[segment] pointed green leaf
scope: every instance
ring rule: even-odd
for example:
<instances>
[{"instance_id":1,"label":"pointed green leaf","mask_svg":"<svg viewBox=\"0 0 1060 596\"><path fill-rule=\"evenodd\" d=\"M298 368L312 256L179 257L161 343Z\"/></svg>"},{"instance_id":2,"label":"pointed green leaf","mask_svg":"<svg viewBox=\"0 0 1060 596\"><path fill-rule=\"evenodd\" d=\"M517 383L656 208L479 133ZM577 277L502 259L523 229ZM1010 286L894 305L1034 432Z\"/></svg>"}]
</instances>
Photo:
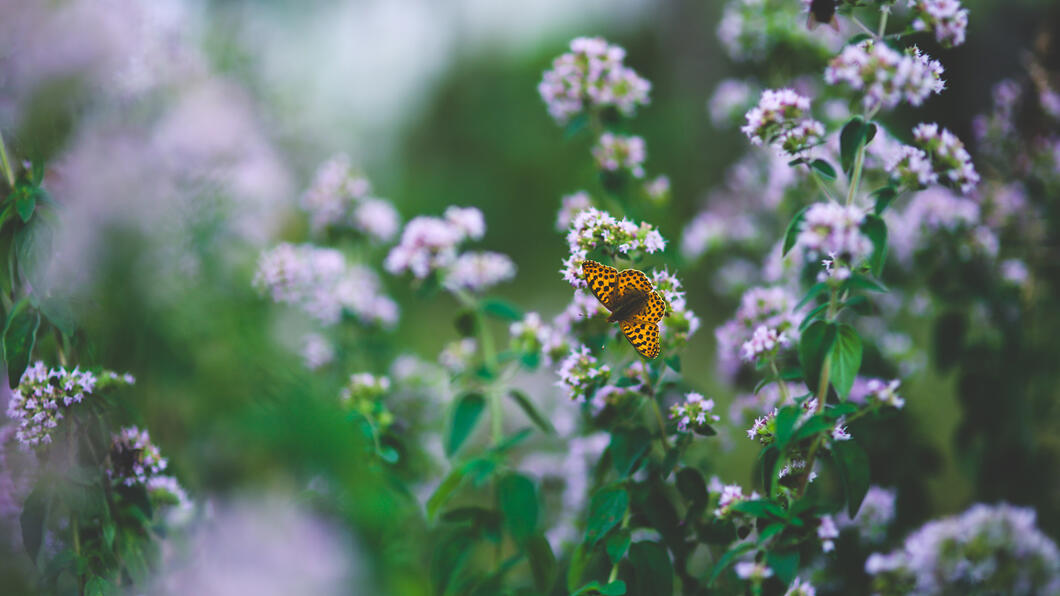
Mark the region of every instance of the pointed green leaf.
<instances>
[{"instance_id":1,"label":"pointed green leaf","mask_svg":"<svg viewBox=\"0 0 1060 596\"><path fill-rule=\"evenodd\" d=\"M3 338L4 357L6 362L9 384L12 389L17 386L24 371L27 367L34 348L40 321L39 313L25 302L21 302L12 312L5 327Z\"/></svg>"},{"instance_id":2,"label":"pointed green leaf","mask_svg":"<svg viewBox=\"0 0 1060 596\"><path fill-rule=\"evenodd\" d=\"M555 582L557 569L555 556L547 540L541 534L535 534L528 539L525 545L528 559L536 590L541 594L549 594Z\"/></svg>"},{"instance_id":3,"label":"pointed green leaf","mask_svg":"<svg viewBox=\"0 0 1060 596\"><path fill-rule=\"evenodd\" d=\"M792 249L795 244L806 212L809 208L809 205L798 211L789 223L785 232L782 250L782 256L785 256Z\"/></svg>"},{"instance_id":4,"label":"pointed green leaf","mask_svg":"<svg viewBox=\"0 0 1060 596\"><path fill-rule=\"evenodd\" d=\"M630 429L616 430L612 435L610 447L614 469L621 477L626 477L634 472L641 457L649 449L652 438L651 433L645 428L640 426Z\"/></svg>"},{"instance_id":5,"label":"pointed green leaf","mask_svg":"<svg viewBox=\"0 0 1060 596\"><path fill-rule=\"evenodd\" d=\"M585 542L590 546L594 545L605 535L621 521L628 507L629 501L629 496L626 490L620 487L606 487L599 490L593 495L589 507L589 518L586 529Z\"/></svg>"},{"instance_id":6,"label":"pointed green leaf","mask_svg":"<svg viewBox=\"0 0 1060 596\"><path fill-rule=\"evenodd\" d=\"M513 389L509 392L509 396L513 399L528 418L541 430L545 433L550 435L555 434L555 429L551 424L536 408L528 395L520 390Z\"/></svg>"},{"instance_id":7,"label":"pointed green leaf","mask_svg":"<svg viewBox=\"0 0 1060 596\"><path fill-rule=\"evenodd\" d=\"M887 250L887 228L886 224L882 218L876 215L867 215L860 228L862 232L870 239L873 245L873 251L869 258L869 264L873 275L877 276L881 275L886 258Z\"/></svg>"},{"instance_id":8,"label":"pointed green leaf","mask_svg":"<svg viewBox=\"0 0 1060 596\"><path fill-rule=\"evenodd\" d=\"M816 392L820 383L821 370L836 338L837 333L836 324L819 320L814 322L808 327L803 332L799 342L798 353L800 364L805 374L805 383L812 391Z\"/></svg>"},{"instance_id":9,"label":"pointed green leaf","mask_svg":"<svg viewBox=\"0 0 1060 596\"><path fill-rule=\"evenodd\" d=\"M846 496L848 513L851 518L855 517L868 490L870 482L869 467L870 463L867 455L863 449L852 440L832 442L832 451L839 468L842 483L844 487Z\"/></svg>"},{"instance_id":10,"label":"pointed green leaf","mask_svg":"<svg viewBox=\"0 0 1060 596\"><path fill-rule=\"evenodd\" d=\"M631 540L631 532L627 529L620 529L616 531L609 533L605 541L605 549L612 564L617 564L625 555L629 548Z\"/></svg>"},{"instance_id":11,"label":"pointed green leaf","mask_svg":"<svg viewBox=\"0 0 1060 596\"><path fill-rule=\"evenodd\" d=\"M516 543L523 543L535 532L538 518L538 504L534 484L529 478L518 474L509 474L502 477L498 484L498 494L499 506L504 518L505 524L510 534Z\"/></svg>"},{"instance_id":12,"label":"pointed green leaf","mask_svg":"<svg viewBox=\"0 0 1060 596\"><path fill-rule=\"evenodd\" d=\"M831 164L825 160L821 159L815 159L810 165L820 176L829 181L834 181L837 177L837 172Z\"/></svg>"},{"instance_id":13,"label":"pointed green leaf","mask_svg":"<svg viewBox=\"0 0 1060 596\"><path fill-rule=\"evenodd\" d=\"M830 378L833 386L841 399L845 399L849 393L860 367L862 356L862 342L856 330L846 323L839 325L836 338L831 350L831 359Z\"/></svg>"},{"instance_id":14,"label":"pointed green leaf","mask_svg":"<svg viewBox=\"0 0 1060 596\"><path fill-rule=\"evenodd\" d=\"M633 544L630 549L629 559L634 571L634 580L632 584L632 594L650 594L658 596L667 596L673 593L674 575L674 569L665 547L655 542L642 541Z\"/></svg>"},{"instance_id":15,"label":"pointed green leaf","mask_svg":"<svg viewBox=\"0 0 1060 596\"><path fill-rule=\"evenodd\" d=\"M481 301L481 309L486 314L502 320L511 321L521 321L524 317L524 313L515 305L505 300L497 298L487 298Z\"/></svg>"},{"instance_id":16,"label":"pointed green leaf","mask_svg":"<svg viewBox=\"0 0 1060 596\"><path fill-rule=\"evenodd\" d=\"M459 398L454 409L450 428L450 432L446 448L446 455L450 457L458 450L473 430L485 406L485 398L479 393L466 393Z\"/></svg>"}]
</instances>

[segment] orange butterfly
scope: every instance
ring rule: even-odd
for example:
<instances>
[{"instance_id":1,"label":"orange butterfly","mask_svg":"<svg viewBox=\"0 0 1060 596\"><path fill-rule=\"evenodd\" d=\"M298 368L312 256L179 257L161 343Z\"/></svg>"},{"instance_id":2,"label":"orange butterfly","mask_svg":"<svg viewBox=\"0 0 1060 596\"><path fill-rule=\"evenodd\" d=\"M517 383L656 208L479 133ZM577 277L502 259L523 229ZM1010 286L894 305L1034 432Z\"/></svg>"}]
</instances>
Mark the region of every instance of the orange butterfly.
<instances>
[{"instance_id":1,"label":"orange butterfly","mask_svg":"<svg viewBox=\"0 0 1060 596\"><path fill-rule=\"evenodd\" d=\"M594 261L586 260L582 266L583 274L590 290L611 313L607 321L619 323L621 331L637 351L646 358L653 359L659 355L660 351L658 323L666 313L666 303L655 290L651 282L642 271L631 269L621 271Z\"/></svg>"}]
</instances>

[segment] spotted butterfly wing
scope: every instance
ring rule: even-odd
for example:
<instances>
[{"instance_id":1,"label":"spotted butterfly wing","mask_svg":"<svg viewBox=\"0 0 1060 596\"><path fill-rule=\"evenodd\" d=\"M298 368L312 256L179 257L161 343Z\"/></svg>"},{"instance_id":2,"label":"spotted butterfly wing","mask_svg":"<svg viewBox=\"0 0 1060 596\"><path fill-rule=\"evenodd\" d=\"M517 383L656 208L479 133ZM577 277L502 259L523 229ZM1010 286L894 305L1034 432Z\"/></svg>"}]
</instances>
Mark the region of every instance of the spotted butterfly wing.
<instances>
[{"instance_id":1,"label":"spotted butterfly wing","mask_svg":"<svg viewBox=\"0 0 1060 596\"><path fill-rule=\"evenodd\" d=\"M639 354L649 359L654 359L660 354L660 348L657 323L647 323L639 321L620 321L620 328L627 339Z\"/></svg>"},{"instance_id":2,"label":"spotted butterfly wing","mask_svg":"<svg viewBox=\"0 0 1060 596\"><path fill-rule=\"evenodd\" d=\"M609 320L618 322L625 337L642 356L652 359L660 354L658 323L666 313L666 303L655 290L651 282L643 272L631 269L619 272L615 269L587 259L583 264L583 272L589 289L612 314Z\"/></svg>"},{"instance_id":3,"label":"spotted butterfly wing","mask_svg":"<svg viewBox=\"0 0 1060 596\"><path fill-rule=\"evenodd\" d=\"M630 291L640 292L647 296L647 300L639 311L633 313L632 318L640 322L651 324L656 324L662 319L666 311L666 304L655 290L653 285L644 273L638 270L628 269L618 274L618 284L616 292L623 293Z\"/></svg>"},{"instance_id":4,"label":"spotted butterfly wing","mask_svg":"<svg viewBox=\"0 0 1060 596\"><path fill-rule=\"evenodd\" d=\"M585 260L582 265L583 273L589 289L600 302L611 311L611 298L617 283L619 273L616 269L591 260Z\"/></svg>"}]
</instances>

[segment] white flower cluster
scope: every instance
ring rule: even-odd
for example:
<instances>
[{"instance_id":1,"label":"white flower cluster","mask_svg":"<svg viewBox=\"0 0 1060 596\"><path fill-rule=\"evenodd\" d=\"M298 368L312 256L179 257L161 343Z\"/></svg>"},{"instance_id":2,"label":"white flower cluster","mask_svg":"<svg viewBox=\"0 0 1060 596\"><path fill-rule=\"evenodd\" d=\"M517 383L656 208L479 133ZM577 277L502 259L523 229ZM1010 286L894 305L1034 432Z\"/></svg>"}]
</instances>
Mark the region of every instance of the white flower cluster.
<instances>
[{"instance_id":1,"label":"white flower cluster","mask_svg":"<svg viewBox=\"0 0 1060 596\"><path fill-rule=\"evenodd\" d=\"M917 107L932 93L940 93L946 85L941 78L944 67L938 62L921 53L915 46L902 53L892 49L885 44L868 39L857 44L846 46L842 52L831 61L825 72L825 81L830 84L847 83L854 89L864 92L863 104L867 109L894 108L902 99Z\"/></svg>"},{"instance_id":2,"label":"white flower cluster","mask_svg":"<svg viewBox=\"0 0 1060 596\"><path fill-rule=\"evenodd\" d=\"M157 446L151 443L148 432L135 426L121 428L119 433L112 436L111 446L107 461L107 475L114 481L128 486L143 485L150 479L161 474L167 466L168 460L162 457Z\"/></svg>"},{"instance_id":3,"label":"white flower cluster","mask_svg":"<svg viewBox=\"0 0 1060 596\"><path fill-rule=\"evenodd\" d=\"M839 530L834 520L831 515L823 515L819 521L820 523L817 529L817 534L822 543L822 550L827 553L833 551L835 548L834 540L839 537Z\"/></svg>"},{"instance_id":4,"label":"white flower cluster","mask_svg":"<svg viewBox=\"0 0 1060 596\"><path fill-rule=\"evenodd\" d=\"M751 561L740 561L734 565L734 571L739 578L757 583L760 583L774 574L773 570L763 562Z\"/></svg>"},{"instance_id":5,"label":"white flower cluster","mask_svg":"<svg viewBox=\"0 0 1060 596\"><path fill-rule=\"evenodd\" d=\"M650 82L642 78L632 69L624 65L625 50L600 38L579 37L570 42L570 52L561 55L553 61L552 69L545 72L538 86L538 92L547 105L549 113L557 123L564 124L584 110L611 107L628 116L633 114L637 107L649 104Z\"/></svg>"},{"instance_id":6,"label":"white flower cluster","mask_svg":"<svg viewBox=\"0 0 1060 596\"><path fill-rule=\"evenodd\" d=\"M564 261L563 278L575 288L586 287L586 282L581 276L581 267L590 250L602 247L627 257L632 251L641 250L650 254L664 250L666 242L660 233L650 224L643 222L639 225L628 219L619 220L605 212L591 207L576 213L566 239L569 247L569 257Z\"/></svg>"},{"instance_id":7,"label":"white flower cluster","mask_svg":"<svg viewBox=\"0 0 1060 596\"><path fill-rule=\"evenodd\" d=\"M680 432L687 432L699 430L710 425L710 423L719 421L720 417L713 413L714 399L705 399L700 393L690 392L685 394L685 401L673 404L670 409L669 418L677 421L677 427Z\"/></svg>"},{"instance_id":8,"label":"white flower cluster","mask_svg":"<svg viewBox=\"0 0 1060 596\"><path fill-rule=\"evenodd\" d=\"M643 166L646 156L646 146L642 137L636 136L617 135L610 132L604 132L599 138L596 144L592 149L592 154L598 167L605 171L614 173L627 172L635 178L642 178L645 174Z\"/></svg>"},{"instance_id":9,"label":"white flower cluster","mask_svg":"<svg viewBox=\"0 0 1060 596\"><path fill-rule=\"evenodd\" d=\"M645 182L643 187L648 199L655 203L663 203L669 198L671 191L671 183L669 177L664 175L660 175L650 180Z\"/></svg>"},{"instance_id":10,"label":"white flower cluster","mask_svg":"<svg viewBox=\"0 0 1060 596\"><path fill-rule=\"evenodd\" d=\"M300 200L301 207L309 214L311 227L317 232L334 227L348 226L358 230L374 240L385 242L393 238L400 225L399 216L390 202L369 196L372 191L370 181L352 171L348 156L340 154L332 158L320 166L309 189L304 192Z\"/></svg>"},{"instance_id":11,"label":"white flower cluster","mask_svg":"<svg viewBox=\"0 0 1060 596\"><path fill-rule=\"evenodd\" d=\"M966 194L974 190L980 179L971 161L971 157L961 141L950 131L935 124L921 123L913 129L914 140L929 157L937 180L941 183L955 187Z\"/></svg>"},{"instance_id":12,"label":"white flower cluster","mask_svg":"<svg viewBox=\"0 0 1060 596\"><path fill-rule=\"evenodd\" d=\"M792 311L799 300L783 287L755 287L747 290L741 297L740 305L732 319L715 329L719 370L728 378L734 377L741 366L741 349L744 343L750 339L755 329L760 325L787 333L793 343L797 341L797 327L801 320L801 314Z\"/></svg>"},{"instance_id":13,"label":"white flower cluster","mask_svg":"<svg viewBox=\"0 0 1060 596\"><path fill-rule=\"evenodd\" d=\"M865 216L861 209L854 206L845 206L832 202L820 202L811 206L805 213L797 241L808 253L820 255L834 255L852 266L872 253L873 247L871 240L859 230Z\"/></svg>"},{"instance_id":14,"label":"white flower cluster","mask_svg":"<svg viewBox=\"0 0 1060 596\"><path fill-rule=\"evenodd\" d=\"M904 187L914 189L923 188L938 181L938 177L928 156L923 150L911 146L903 145L891 155L885 166L885 170L890 174Z\"/></svg>"},{"instance_id":15,"label":"white flower cluster","mask_svg":"<svg viewBox=\"0 0 1060 596\"><path fill-rule=\"evenodd\" d=\"M580 402L586 400L590 391L603 385L610 376L611 370L609 365L600 365L587 346L582 345L573 349L561 363L558 372L560 378L557 385L563 388L569 398Z\"/></svg>"},{"instance_id":16,"label":"white flower cluster","mask_svg":"<svg viewBox=\"0 0 1060 596\"><path fill-rule=\"evenodd\" d=\"M968 22L968 11L963 8L959 0L908 0L908 4L914 11L914 19L911 26L918 31L924 31L933 30L937 40L943 47L951 47L964 44Z\"/></svg>"},{"instance_id":17,"label":"white flower cluster","mask_svg":"<svg viewBox=\"0 0 1060 596\"><path fill-rule=\"evenodd\" d=\"M825 131L821 123L807 116L810 108L810 100L791 89L764 90L757 106L748 111L746 115L747 123L740 129L755 146L772 145L788 156L794 156L820 143Z\"/></svg>"},{"instance_id":18,"label":"white flower cluster","mask_svg":"<svg viewBox=\"0 0 1060 596\"><path fill-rule=\"evenodd\" d=\"M64 410L81 401L96 389L98 378L90 372L76 369L68 371L61 367L48 369L42 361L37 361L24 371L18 386L13 390L7 405L7 416L18 426L14 436L20 444L27 447L34 447L51 443L53 430L64 417ZM132 384L131 375L127 379L115 375L113 380Z\"/></svg>"},{"instance_id":19,"label":"white flower cluster","mask_svg":"<svg viewBox=\"0 0 1060 596\"><path fill-rule=\"evenodd\" d=\"M391 326L397 322L398 306L393 300L381 293L381 284L377 274L372 270L360 264L348 264L341 251L307 244L299 245L284 243L262 253L253 283L260 291L269 293L274 302L296 306L324 325L332 325L339 321L344 310L351 313L364 323Z\"/></svg>"},{"instance_id":20,"label":"white flower cluster","mask_svg":"<svg viewBox=\"0 0 1060 596\"><path fill-rule=\"evenodd\" d=\"M870 555L865 564L866 573L874 576L874 592L887 593L938 594L964 593L987 594L1060 594L1060 554L1055 543L1037 528L1034 509L1016 507L1003 503L996 505L976 504L960 515L929 522L907 537L902 548L886 555L878 553Z\"/></svg>"},{"instance_id":21,"label":"white flower cluster","mask_svg":"<svg viewBox=\"0 0 1060 596\"><path fill-rule=\"evenodd\" d=\"M808 581L802 580L801 578L796 577L783 596L816 596L816 588Z\"/></svg>"},{"instance_id":22,"label":"white flower cluster","mask_svg":"<svg viewBox=\"0 0 1060 596\"><path fill-rule=\"evenodd\" d=\"M777 351L782 348L791 346L791 341L786 332L771 328L760 324L754 331L750 339L741 345L741 357L748 362L755 362L762 357L775 357Z\"/></svg>"},{"instance_id":23,"label":"white flower cluster","mask_svg":"<svg viewBox=\"0 0 1060 596\"><path fill-rule=\"evenodd\" d=\"M324 336L318 333L309 333L304 336L302 342L302 350L301 352L305 366L310 370L315 370L333 361L335 354L335 349L328 339Z\"/></svg>"}]
</instances>

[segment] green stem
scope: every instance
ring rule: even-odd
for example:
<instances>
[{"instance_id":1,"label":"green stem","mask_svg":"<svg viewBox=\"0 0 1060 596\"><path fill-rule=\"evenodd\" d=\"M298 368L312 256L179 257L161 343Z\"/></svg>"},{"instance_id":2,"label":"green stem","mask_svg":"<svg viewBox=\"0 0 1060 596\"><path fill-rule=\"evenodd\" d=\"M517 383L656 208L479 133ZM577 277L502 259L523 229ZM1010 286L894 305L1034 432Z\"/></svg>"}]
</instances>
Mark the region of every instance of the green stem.
<instances>
[{"instance_id":1,"label":"green stem","mask_svg":"<svg viewBox=\"0 0 1060 596\"><path fill-rule=\"evenodd\" d=\"M828 188L824 181L820 177L818 172L808 164L806 164L811 176L819 188L829 200L839 202Z\"/></svg>"},{"instance_id":2,"label":"green stem","mask_svg":"<svg viewBox=\"0 0 1060 596\"><path fill-rule=\"evenodd\" d=\"M619 566L619 562L616 561L613 565L610 572L608 580L609 584L615 581L618 576ZM623 518L621 529L624 530L628 528L630 520L630 510L627 505Z\"/></svg>"},{"instance_id":3,"label":"green stem","mask_svg":"<svg viewBox=\"0 0 1060 596\"><path fill-rule=\"evenodd\" d=\"M874 32L866 25L859 19L856 16L852 15L850 17L851 21L861 28L867 34L875 36Z\"/></svg>"},{"instance_id":4,"label":"green stem","mask_svg":"<svg viewBox=\"0 0 1060 596\"><path fill-rule=\"evenodd\" d=\"M851 180L846 199L846 205L850 207L857 192L860 182L864 160L865 150L865 144L861 142L856 155Z\"/></svg>"},{"instance_id":5,"label":"green stem","mask_svg":"<svg viewBox=\"0 0 1060 596\"><path fill-rule=\"evenodd\" d=\"M782 403L790 403L790 396L786 384L781 378L774 356L770 361L770 366L773 374L777 381L779 390L782 398Z\"/></svg>"},{"instance_id":6,"label":"green stem","mask_svg":"<svg viewBox=\"0 0 1060 596\"><path fill-rule=\"evenodd\" d=\"M9 187L13 189L15 184L14 175L10 165L6 148L2 135L0 132L0 169L2 169L3 176Z\"/></svg>"},{"instance_id":7,"label":"green stem","mask_svg":"<svg viewBox=\"0 0 1060 596\"><path fill-rule=\"evenodd\" d=\"M645 383L650 389L650 393L648 399L651 403L659 427L660 439L663 445L664 449L668 451L670 447L666 431L665 419L657 402L656 398L659 386L662 380L663 372L659 372L659 377L654 385L652 384L648 375L647 366L644 366Z\"/></svg>"},{"instance_id":8,"label":"green stem","mask_svg":"<svg viewBox=\"0 0 1060 596\"><path fill-rule=\"evenodd\" d=\"M886 6L881 12L881 17L878 29L877 38L881 39L884 38L890 10Z\"/></svg>"},{"instance_id":9,"label":"green stem","mask_svg":"<svg viewBox=\"0 0 1060 596\"><path fill-rule=\"evenodd\" d=\"M466 307L473 311L475 319L476 334L483 358L483 363L489 373L491 378L495 378L498 373L497 368L497 355L492 336L487 326L487 319L481 308L478 298L463 290L459 289L454 291L454 296ZM491 434L494 445L499 444L503 437L503 411L500 394L491 383L491 387L487 387L486 392L489 403L491 419Z\"/></svg>"}]
</instances>

